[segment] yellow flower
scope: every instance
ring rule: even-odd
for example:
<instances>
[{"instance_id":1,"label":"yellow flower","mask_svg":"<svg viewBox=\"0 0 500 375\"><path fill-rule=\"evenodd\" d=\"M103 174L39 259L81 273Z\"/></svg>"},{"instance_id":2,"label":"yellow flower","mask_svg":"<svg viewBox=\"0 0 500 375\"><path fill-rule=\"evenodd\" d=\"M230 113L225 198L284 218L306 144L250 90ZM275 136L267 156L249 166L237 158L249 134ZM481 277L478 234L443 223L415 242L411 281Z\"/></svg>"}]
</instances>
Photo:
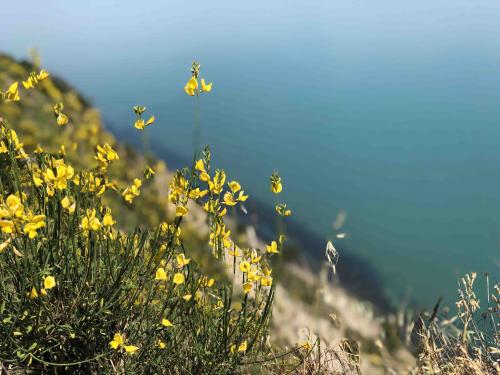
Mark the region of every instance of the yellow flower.
<instances>
[{"instance_id":1,"label":"yellow flower","mask_svg":"<svg viewBox=\"0 0 500 375\"><path fill-rule=\"evenodd\" d=\"M169 187L169 194L168 198L171 203L176 204L183 203L184 201L182 198L188 195L189 183L187 179L178 171L177 172L172 180ZM184 214L184 209L179 209L181 210L177 211L178 216L182 216Z\"/></svg>"},{"instance_id":2,"label":"yellow flower","mask_svg":"<svg viewBox=\"0 0 500 375\"><path fill-rule=\"evenodd\" d=\"M123 191L122 195L124 198L128 203L132 203L133 199L138 196L140 195L140 187L142 186L142 182L139 178L135 178L133 182L133 184L128 187Z\"/></svg>"},{"instance_id":3,"label":"yellow flower","mask_svg":"<svg viewBox=\"0 0 500 375\"><path fill-rule=\"evenodd\" d=\"M33 181L36 187L40 187L43 183L43 181L40 177L40 175L38 175L34 174L33 177Z\"/></svg>"},{"instance_id":4,"label":"yellow flower","mask_svg":"<svg viewBox=\"0 0 500 375\"><path fill-rule=\"evenodd\" d=\"M257 254L257 252L254 248L251 253L251 263L257 263L261 261L262 256Z\"/></svg>"},{"instance_id":5,"label":"yellow flower","mask_svg":"<svg viewBox=\"0 0 500 375\"><path fill-rule=\"evenodd\" d=\"M46 290L54 288L56 285L56 281L54 277L52 276L46 276L44 280L44 289L46 289Z\"/></svg>"},{"instance_id":6,"label":"yellow flower","mask_svg":"<svg viewBox=\"0 0 500 375\"><path fill-rule=\"evenodd\" d=\"M185 278L183 274L181 273L176 273L173 278L173 283L177 285L183 284L185 282Z\"/></svg>"},{"instance_id":7,"label":"yellow flower","mask_svg":"<svg viewBox=\"0 0 500 375\"><path fill-rule=\"evenodd\" d=\"M23 229L24 233L29 235L29 238L33 239L37 236L37 232L36 231L41 228L45 227L45 219L46 219L45 215L38 215L32 216L31 213L26 217L27 221Z\"/></svg>"},{"instance_id":8,"label":"yellow flower","mask_svg":"<svg viewBox=\"0 0 500 375\"><path fill-rule=\"evenodd\" d=\"M8 234L13 233L15 226L13 222L9 220L0 220L0 227L2 231L3 232Z\"/></svg>"},{"instance_id":9,"label":"yellow flower","mask_svg":"<svg viewBox=\"0 0 500 375\"><path fill-rule=\"evenodd\" d=\"M141 118L137 119L134 124L134 127L140 130L142 130L146 127L154 123L155 119L155 116L151 116L146 122Z\"/></svg>"},{"instance_id":10,"label":"yellow flower","mask_svg":"<svg viewBox=\"0 0 500 375\"><path fill-rule=\"evenodd\" d=\"M49 76L49 73L44 70L42 70L37 74L33 72L31 73L30 74L27 80L22 82L24 87L27 89L29 89L33 88L37 86L39 82L45 79Z\"/></svg>"},{"instance_id":11,"label":"yellow flower","mask_svg":"<svg viewBox=\"0 0 500 375\"><path fill-rule=\"evenodd\" d=\"M272 184L271 189L273 193L277 194L281 192L282 190L282 186L281 182L276 182Z\"/></svg>"},{"instance_id":12,"label":"yellow flower","mask_svg":"<svg viewBox=\"0 0 500 375\"><path fill-rule=\"evenodd\" d=\"M266 245L267 252L272 253L278 253L278 246L276 242L277 241L273 241L272 240L271 245Z\"/></svg>"},{"instance_id":13,"label":"yellow flower","mask_svg":"<svg viewBox=\"0 0 500 375\"><path fill-rule=\"evenodd\" d=\"M113 340L109 342L109 346L113 349L117 349L124 345L124 340L123 336L119 333L115 333L117 334L114 334Z\"/></svg>"},{"instance_id":14,"label":"yellow flower","mask_svg":"<svg viewBox=\"0 0 500 375\"><path fill-rule=\"evenodd\" d=\"M241 185L236 181L232 181L228 183L228 185L233 193L235 193L241 190Z\"/></svg>"},{"instance_id":15,"label":"yellow flower","mask_svg":"<svg viewBox=\"0 0 500 375\"><path fill-rule=\"evenodd\" d=\"M145 126L148 126L154 123L155 121L155 116L152 116L146 121Z\"/></svg>"},{"instance_id":16,"label":"yellow flower","mask_svg":"<svg viewBox=\"0 0 500 375\"><path fill-rule=\"evenodd\" d=\"M59 126L63 126L67 124L69 121L68 116L63 113L62 110L64 109L64 105L61 103L56 103L53 107L54 114L56 118L56 121Z\"/></svg>"},{"instance_id":17,"label":"yellow flower","mask_svg":"<svg viewBox=\"0 0 500 375\"><path fill-rule=\"evenodd\" d=\"M111 213L106 213L103 218L103 225L106 226L113 226L116 222L114 221L112 216Z\"/></svg>"},{"instance_id":18,"label":"yellow flower","mask_svg":"<svg viewBox=\"0 0 500 375\"><path fill-rule=\"evenodd\" d=\"M210 180L210 175L206 172L201 172L199 176L200 180L208 183Z\"/></svg>"},{"instance_id":19,"label":"yellow flower","mask_svg":"<svg viewBox=\"0 0 500 375\"><path fill-rule=\"evenodd\" d=\"M197 200L195 199L203 198L208 192L208 190L202 190L201 192L199 188L195 188L189 192L189 198L193 199Z\"/></svg>"},{"instance_id":20,"label":"yellow flower","mask_svg":"<svg viewBox=\"0 0 500 375\"><path fill-rule=\"evenodd\" d=\"M165 349L166 347L165 341L164 343L162 340L158 340L157 343L158 347L161 349Z\"/></svg>"},{"instance_id":21,"label":"yellow flower","mask_svg":"<svg viewBox=\"0 0 500 375\"><path fill-rule=\"evenodd\" d=\"M228 206L234 206L238 203L234 200L234 197L232 193L228 191L226 191L226 193L224 195L224 203Z\"/></svg>"},{"instance_id":22,"label":"yellow flower","mask_svg":"<svg viewBox=\"0 0 500 375\"><path fill-rule=\"evenodd\" d=\"M176 209L176 217L180 217L184 216L188 213L188 209L186 207L182 206L177 206Z\"/></svg>"},{"instance_id":23,"label":"yellow flower","mask_svg":"<svg viewBox=\"0 0 500 375\"><path fill-rule=\"evenodd\" d=\"M14 144L16 150L21 150L23 146L23 143L20 143L16 132L14 130L10 130L10 142ZM9 136L8 132L7 134L4 134L8 137Z\"/></svg>"},{"instance_id":24,"label":"yellow flower","mask_svg":"<svg viewBox=\"0 0 500 375\"><path fill-rule=\"evenodd\" d=\"M187 294L182 297L185 301L187 301L191 300L192 296L191 294Z\"/></svg>"},{"instance_id":25,"label":"yellow flower","mask_svg":"<svg viewBox=\"0 0 500 375\"><path fill-rule=\"evenodd\" d=\"M196 91L198 88L198 82L197 80L193 75L190 80L187 83L184 88L185 92L190 96L193 96L198 93Z\"/></svg>"},{"instance_id":26,"label":"yellow flower","mask_svg":"<svg viewBox=\"0 0 500 375\"><path fill-rule=\"evenodd\" d=\"M201 284L203 287L207 287L209 288L213 286L215 282L216 281L212 278L209 278L205 276L201 279Z\"/></svg>"},{"instance_id":27,"label":"yellow flower","mask_svg":"<svg viewBox=\"0 0 500 375\"><path fill-rule=\"evenodd\" d=\"M164 268L162 267L161 267L157 269L155 277L155 280L167 280L167 274Z\"/></svg>"},{"instance_id":28,"label":"yellow flower","mask_svg":"<svg viewBox=\"0 0 500 375\"><path fill-rule=\"evenodd\" d=\"M118 153L107 143L102 147L98 146L97 145L98 150L104 155L107 160L111 161L119 159Z\"/></svg>"},{"instance_id":29,"label":"yellow flower","mask_svg":"<svg viewBox=\"0 0 500 375\"><path fill-rule=\"evenodd\" d=\"M234 248L235 249L229 249L228 252L231 256L238 257L242 256L241 255L240 251L239 253L239 249L236 245Z\"/></svg>"},{"instance_id":30,"label":"yellow flower","mask_svg":"<svg viewBox=\"0 0 500 375\"><path fill-rule=\"evenodd\" d=\"M119 158L118 153L107 143L106 142L103 146L97 145L97 154L94 158L99 161L101 168L106 168L111 161L118 160Z\"/></svg>"},{"instance_id":31,"label":"yellow flower","mask_svg":"<svg viewBox=\"0 0 500 375\"><path fill-rule=\"evenodd\" d=\"M57 125L62 126L66 125L69 121L68 115L61 113L59 114L58 114L56 119Z\"/></svg>"},{"instance_id":32,"label":"yellow flower","mask_svg":"<svg viewBox=\"0 0 500 375\"><path fill-rule=\"evenodd\" d=\"M249 197L248 195L244 195L244 191L240 191L238 195L237 200L241 202L245 202L248 198Z\"/></svg>"},{"instance_id":33,"label":"yellow flower","mask_svg":"<svg viewBox=\"0 0 500 375\"><path fill-rule=\"evenodd\" d=\"M196 161L195 165L195 169L200 172L206 172L203 160L202 159L198 159L200 160Z\"/></svg>"},{"instance_id":34,"label":"yellow flower","mask_svg":"<svg viewBox=\"0 0 500 375\"><path fill-rule=\"evenodd\" d=\"M70 199L66 196L61 200L61 204L64 209L68 210L69 213L73 213L75 211L76 207L76 203L74 202L72 203Z\"/></svg>"},{"instance_id":35,"label":"yellow flower","mask_svg":"<svg viewBox=\"0 0 500 375\"><path fill-rule=\"evenodd\" d=\"M136 353L139 349L139 347L131 345L125 345L125 341L123 336L119 333L116 333L113 338L113 340L109 342L109 345L112 349L119 350L122 346L126 353L131 355Z\"/></svg>"},{"instance_id":36,"label":"yellow flower","mask_svg":"<svg viewBox=\"0 0 500 375\"><path fill-rule=\"evenodd\" d=\"M240 344L238 348L238 352L246 352L247 348L247 342L246 340L244 341Z\"/></svg>"},{"instance_id":37,"label":"yellow flower","mask_svg":"<svg viewBox=\"0 0 500 375\"><path fill-rule=\"evenodd\" d=\"M243 284L243 287L245 294L249 293L252 289L252 283L248 282Z\"/></svg>"},{"instance_id":38,"label":"yellow flower","mask_svg":"<svg viewBox=\"0 0 500 375\"><path fill-rule=\"evenodd\" d=\"M195 169L200 173L199 177L201 181L208 182L210 181L210 177L205 168L204 161L201 159L199 159L195 164Z\"/></svg>"},{"instance_id":39,"label":"yellow flower","mask_svg":"<svg viewBox=\"0 0 500 375\"><path fill-rule=\"evenodd\" d=\"M307 351L310 351L312 347L312 345L310 341L308 340L306 341L304 341L301 346L303 348Z\"/></svg>"},{"instance_id":40,"label":"yellow flower","mask_svg":"<svg viewBox=\"0 0 500 375\"><path fill-rule=\"evenodd\" d=\"M56 188L60 190L65 189L67 186L67 181L71 179L74 175L74 170L71 166L67 166L63 164L61 164L61 165L57 167L57 175L55 183Z\"/></svg>"},{"instance_id":41,"label":"yellow flower","mask_svg":"<svg viewBox=\"0 0 500 375\"><path fill-rule=\"evenodd\" d=\"M273 281L272 277L268 276L265 276L261 278L261 285L264 286L271 286Z\"/></svg>"},{"instance_id":42,"label":"yellow flower","mask_svg":"<svg viewBox=\"0 0 500 375\"><path fill-rule=\"evenodd\" d=\"M206 84L205 85L205 81L202 77L201 81L202 91L206 92L210 92L212 89L212 83Z\"/></svg>"},{"instance_id":43,"label":"yellow flower","mask_svg":"<svg viewBox=\"0 0 500 375\"><path fill-rule=\"evenodd\" d=\"M224 171L222 170L217 170L213 179L213 181L209 181L209 187L211 191L215 194L219 194L221 193L226 180L226 176Z\"/></svg>"},{"instance_id":44,"label":"yellow flower","mask_svg":"<svg viewBox=\"0 0 500 375\"><path fill-rule=\"evenodd\" d=\"M6 99L12 101L19 101L20 99L18 88L18 82L16 81L10 85L7 91L3 94L5 98Z\"/></svg>"},{"instance_id":45,"label":"yellow flower","mask_svg":"<svg viewBox=\"0 0 500 375\"><path fill-rule=\"evenodd\" d=\"M49 77L49 73L46 71L42 69L38 74L37 77L38 80L41 81Z\"/></svg>"},{"instance_id":46,"label":"yellow flower","mask_svg":"<svg viewBox=\"0 0 500 375\"><path fill-rule=\"evenodd\" d=\"M22 83L25 89L27 89L34 88L35 86L31 79L31 77L29 77L27 81L23 81Z\"/></svg>"},{"instance_id":47,"label":"yellow flower","mask_svg":"<svg viewBox=\"0 0 500 375\"><path fill-rule=\"evenodd\" d=\"M131 355L136 353L139 349L139 347L131 345L124 345L124 348L126 353Z\"/></svg>"},{"instance_id":48,"label":"yellow flower","mask_svg":"<svg viewBox=\"0 0 500 375\"><path fill-rule=\"evenodd\" d=\"M8 214L9 215L13 217L22 217L24 214L24 206L21 202L20 198L15 195L11 194L7 197L6 202L6 204L9 211Z\"/></svg>"},{"instance_id":49,"label":"yellow flower","mask_svg":"<svg viewBox=\"0 0 500 375\"><path fill-rule=\"evenodd\" d=\"M83 230L88 231L95 231L99 230L101 226L101 222L100 221L96 216L96 211L97 210L93 209L92 210L88 209L86 213L86 215L82 220L82 221L81 225Z\"/></svg>"},{"instance_id":50,"label":"yellow flower","mask_svg":"<svg viewBox=\"0 0 500 375\"><path fill-rule=\"evenodd\" d=\"M242 271L240 272L246 273L250 271L251 267L250 263L246 261L244 261L240 263L239 268Z\"/></svg>"},{"instance_id":51,"label":"yellow flower","mask_svg":"<svg viewBox=\"0 0 500 375\"><path fill-rule=\"evenodd\" d=\"M249 282L255 282L259 280L260 280L261 276L257 274L257 272L252 270L247 274L247 278Z\"/></svg>"},{"instance_id":52,"label":"yellow flower","mask_svg":"<svg viewBox=\"0 0 500 375\"><path fill-rule=\"evenodd\" d=\"M177 268L181 268L185 266L189 263L191 259L190 258L186 258L184 254L183 253L176 256L177 264Z\"/></svg>"},{"instance_id":53,"label":"yellow flower","mask_svg":"<svg viewBox=\"0 0 500 375\"><path fill-rule=\"evenodd\" d=\"M32 287L31 291L28 293L28 297L31 299L36 299L38 296L38 294L35 288L36 287Z\"/></svg>"},{"instance_id":54,"label":"yellow flower","mask_svg":"<svg viewBox=\"0 0 500 375\"><path fill-rule=\"evenodd\" d=\"M47 185L47 191L50 196L54 196L54 188L60 190L66 189L68 185L68 181L72 179L74 175L74 169L70 165L66 165L63 163L59 163L56 168L56 174L52 169L48 168L44 173L44 178Z\"/></svg>"},{"instance_id":55,"label":"yellow flower","mask_svg":"<svg viewBox=\"0 0 500 375\"><path fill-rule=\"evenodd\" d=\"M142 130L145 128L145 121L142 119L137 119L134 123L134 127L137 129Z\"/></svg>"},{"instance_id":56,"label":"yellow flower","mask_svg":"<svg viewBox=\"0 0 500 375\"><path fill-rule=\"evenodd\" d=\"M164 318L162 320L162 325L165 327L172 327L174 326L168 319Z\"/></svg>"}]
</instances>

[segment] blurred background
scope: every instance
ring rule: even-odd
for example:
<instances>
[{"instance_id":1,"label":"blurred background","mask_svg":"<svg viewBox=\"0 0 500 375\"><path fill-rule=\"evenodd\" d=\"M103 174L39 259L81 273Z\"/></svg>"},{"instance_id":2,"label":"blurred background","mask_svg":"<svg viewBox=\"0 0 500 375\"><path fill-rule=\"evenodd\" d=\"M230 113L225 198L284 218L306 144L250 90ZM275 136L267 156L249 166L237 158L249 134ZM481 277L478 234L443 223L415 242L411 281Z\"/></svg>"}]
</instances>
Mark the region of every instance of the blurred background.
<instances>
[{"instance_id":1,"label":"blurred background","mask_svg":"<svg viewBox=\"0 0 500 375\"><path fill-rule=\"evenodd\" d=\"M135 144L133 105L145 105L158 121L149 129L153 149L172 166L189 164L193 153L192 138L195 104L183 91L193 59L202 63L201 76L214 85L212 93L202 98L200 112L203 144L210 144L216 164L227 169L231 177L239 180L252 198L271 208L274 201L269 191L268 176L276 169L284 180L284 198L293 212L294 227L324 242L330 238L341 252L338 270L344 272L342 260L347 254L371 265L382 282L382 293L393 301L410 300L429 307L440 295L454 300L458 275L471 271L492 273L494 281L499 279L500 217L500 42L500 3L496 1L363 1L359 0L261 1L244 2L224 1L101 1L69 2L54 0L43 4L37 1L11 2L2 5L0 28L0 51L26 59L30 48L36 48L42 56L42 67L68 80L101 110L107 126L123 141ZM311 257L322 258L325 248L305 239L304 251Z\"/></svg>"}]
</instances>

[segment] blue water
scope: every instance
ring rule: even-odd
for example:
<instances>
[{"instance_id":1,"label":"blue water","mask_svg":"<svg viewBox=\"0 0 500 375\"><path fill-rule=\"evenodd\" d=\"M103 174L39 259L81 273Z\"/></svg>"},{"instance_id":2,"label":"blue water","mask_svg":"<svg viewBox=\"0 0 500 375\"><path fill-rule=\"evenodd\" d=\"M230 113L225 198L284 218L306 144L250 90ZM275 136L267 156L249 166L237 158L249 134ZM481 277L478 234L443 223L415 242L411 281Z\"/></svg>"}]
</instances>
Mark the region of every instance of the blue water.
<instances>
[{"instance_id":1,"label":"blue water","mask_svg":"<svg viewBox=\"0 0 500 375\"><path fill-rule=\"evenodd\" d=\"M268 190L268 176L276 169L284 179L284 198L301 225L324 239L335 235L332 225L341 209L347 213L345 224L339 231L347 234L345 239L336 239L337 245L370 262L383 279L387 296L396 300L408 297L428 306L441 295L454 296L458 276L467 271L491 272L498 281L500 271L500 2L455 0L406 2L396 1L330 1L174 2L90 1L70 6L63 0L44 3L3 4L0 28L0 49L21 58L31 46L39 48L46 68L64 77L87 95L119 130L132 127L132 105L145 104L158 121L150 129L155 148L164 148L187 160L191 159L195 102L182 92L193 58L202 62L202 76L215 83L213 92L201 98L200 107L203 143L210 143L216 164L227 169L258 200L272 204L273 198ZM319 254L324 248L308 249ZM343 272L341 254L339 272Z\"/></svg>"}]
</instances>

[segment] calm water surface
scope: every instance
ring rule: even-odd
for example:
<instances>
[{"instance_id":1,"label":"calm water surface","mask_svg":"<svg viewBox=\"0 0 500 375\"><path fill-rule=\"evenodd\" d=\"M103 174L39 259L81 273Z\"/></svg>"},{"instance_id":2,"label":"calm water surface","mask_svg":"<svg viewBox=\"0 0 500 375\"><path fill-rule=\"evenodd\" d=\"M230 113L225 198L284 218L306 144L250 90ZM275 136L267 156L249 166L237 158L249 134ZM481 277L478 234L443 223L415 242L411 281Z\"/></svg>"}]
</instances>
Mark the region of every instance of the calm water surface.
<instances>
[{"instance_id":1,"label":"calm water surface","mask_svg":"<svg viewBox=\"0 0 500 375\"><path fill-rule=\"evenodd\" d=\"M248 192L262 202L274 202L268 190L268 176L276 169L285 182L283 198L288 203L300 225L322 238L332 237L338 232L346 233L346 238L335 240L340 247L370 262L385 283L385 292L390 298L413 297L420 303L431 304L442 294L453 296L458 276L467 271L489 271L499 280L500 244L500 41L500 4L496 1L421 1L411 4L394 1L299 1L239 3L237 10L233 1L174 3L165 2L93 1L68 6L64 1L3 6L4 20L0 26L0 49L19 57L26 57L28 48L36 45L44 57L44 67L68 79L102 109L104 116L120 133L133 125L132 105L145 104L158 118L150 133L157 150L165 149L189 161L192 155L192 137L195 103L182 92L193 58L202 62L202 76L214 83L213 93L201 98L200 107L203 143L210 143L216 163L227 169L231 177L238 178ZM347 213L345 225L335 232L332 225L340 211ZM321 254L324 248L308 248L309 252Z\"/></svg>"}]
</instances>

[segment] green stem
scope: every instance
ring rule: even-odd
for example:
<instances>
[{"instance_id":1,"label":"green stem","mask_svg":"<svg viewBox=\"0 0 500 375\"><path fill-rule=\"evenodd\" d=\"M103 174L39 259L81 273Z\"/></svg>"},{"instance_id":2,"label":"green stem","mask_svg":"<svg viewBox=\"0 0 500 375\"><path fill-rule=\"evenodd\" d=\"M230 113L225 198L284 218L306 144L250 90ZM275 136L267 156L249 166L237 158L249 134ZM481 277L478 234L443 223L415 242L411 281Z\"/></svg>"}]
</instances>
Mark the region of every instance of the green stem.
<instances>
[{"instance_id":1,"label":"green stem","mask_svg":"<svg viewBox=\"0 0 500 375\"><path fill-rule=\"evenodd\" d=\"M200 124L201 120L201 112L199 96L196 96L196 103L194 124L193 135L193 144L194 154L197 155L200 150L201 136L201 128Z\"/></svg>"},{"instance_id":2,"label":"green stem","mask_svg":"<svg viewBox=\"0 0 500 375\"><path fill-rule=\"evenodd\" d=\"M146 160L147 161L151 154L150 146L149 143L149 139L147 131L147 129L145 128L142 133L143 149L144 156Z\"/></svg>"}]
</instances>

